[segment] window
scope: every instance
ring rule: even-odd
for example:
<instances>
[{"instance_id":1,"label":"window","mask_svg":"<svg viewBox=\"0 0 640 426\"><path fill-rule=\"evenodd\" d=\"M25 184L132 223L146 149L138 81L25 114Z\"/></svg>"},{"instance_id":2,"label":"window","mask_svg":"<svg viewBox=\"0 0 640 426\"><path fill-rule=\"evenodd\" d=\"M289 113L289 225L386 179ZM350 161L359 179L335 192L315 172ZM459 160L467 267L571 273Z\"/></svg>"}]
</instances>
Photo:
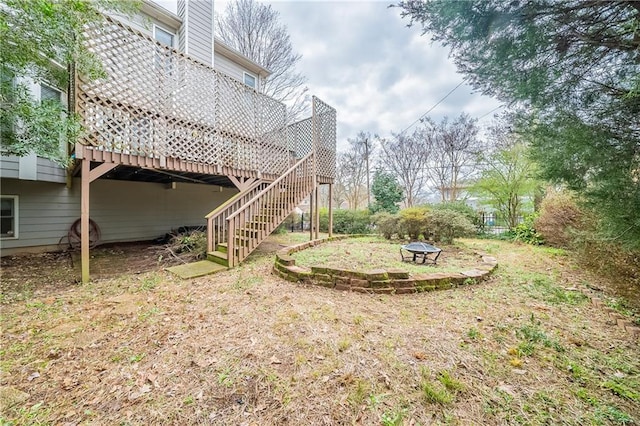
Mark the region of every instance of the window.
<instances>
[{"instance_id":1,"label":"window","mask_svg":"<svg viewBox=\"0 0 640 426\"><path fill-rule=\"evenodd\" d=\"M51 101L61 102L62 98L62 92L49 86L45 84L40 84L40 100L42 101L53 100Z\"/></svg>"},{"instance_id":2,"label":"window","mask_svg":"<svg viewBox=\"0 0 640 426\"><path fill-rule=\"evenodd\" d=\"M174 47L174 39L175 35L174 34L159 27L154 25L154 33L153 35L156 40L168 46L173 47Z\"/></svg>"},{"instance_id":3,"label":"window","mask_svg":"<svg viewBox=\"0 0 640 426\"><path fill-rule=\"evenodd\" d=\"M0 238L5 239L18 239L18 196L2 196L0 199Z\"/></svg>"},{"instance_id":4,"label":"window","mask_svg":"<svg viewBox=\"0 0 640 426\"><path fill-rule=\"evenodd\" d=\"M245 72L244 75L244 84L245 84L250 87L256 89L256 77L252 75Z\"/></svg>"}]
</instances>

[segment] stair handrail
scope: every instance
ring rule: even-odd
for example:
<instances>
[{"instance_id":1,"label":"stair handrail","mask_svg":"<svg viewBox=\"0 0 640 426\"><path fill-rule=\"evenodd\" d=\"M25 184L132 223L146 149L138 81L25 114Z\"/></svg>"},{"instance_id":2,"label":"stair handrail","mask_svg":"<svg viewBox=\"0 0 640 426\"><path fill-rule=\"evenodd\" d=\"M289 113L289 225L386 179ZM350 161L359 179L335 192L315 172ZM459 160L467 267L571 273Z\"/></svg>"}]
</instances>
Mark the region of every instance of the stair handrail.
<instances>
[{"instance_id":1,"label":"stair handrail","mask_svg":"<svg viewBox=\"0 0 640 426\"><path fill-rule=\"evenodd\" d=\"M263 192L266 192L272 188L280 184L282 180L283 180L296 169L299 165L310 157L313 156L313 152L310 152L299 160L289 169L285 173L275 180L273 182L263 189L258 194L248 201L247 200L246 205L250 204L258 200L261 196ZM241 208L226 218L228 220L238 215L241 211Z\"/></svg>"},{"instance_id":2,"label":"stair handrail","mask_svg":"<svg viewBox=\"0 0 640 426\"><path fill-rule=\"evenodd\" d=\"M235 267L241 261L252 251L254 247L239 247L239 253L236 253L235 244L235 223L240 215L249 210L249 213L255 215L260 213L253 205L266 196L271 196L268 200L272 203L279 201L271 193L274 189L279 187L286 179L290 178L293 173L298 173L302 167L303 174L302 179L292 181L299 186L297 190L307 194L312 190L315 183L313 177L313 164L307 164L310 160L315 162L314 153L310 152L299 160L282 175L245 203L233 213L226 218L227 225L228 261L228 267ZM252 233L263 235L261 236L265 237L270 234L272 230L260 229ZM305 177L308 181L306 186L304 185ZM272 223L274 230L278 224ZM304 167L307 167L307 173L304 173Z\"/></svg>"},{"instance_id":3,"label":"stair handrail","mask_svg":"<svg viewBox=\"0 0 640 426\"><path fill-rule=\"evenodd\" d=\"M227 240L224 237L224 229L220 226L216 227L214 221L224 215L224 213L234 209L246 203L248 198L254 197L256 193L260 191L259 186L266 184L261 179L252 184L246 189L236 194L224 202L219 206L205 216L207 220L207 251L211 253L214 249L217 241ZM219 224L226 224L226 217L222 220L218 220ZM217 233L219 238L215 238Z\"/></svg>"}]
</instances>

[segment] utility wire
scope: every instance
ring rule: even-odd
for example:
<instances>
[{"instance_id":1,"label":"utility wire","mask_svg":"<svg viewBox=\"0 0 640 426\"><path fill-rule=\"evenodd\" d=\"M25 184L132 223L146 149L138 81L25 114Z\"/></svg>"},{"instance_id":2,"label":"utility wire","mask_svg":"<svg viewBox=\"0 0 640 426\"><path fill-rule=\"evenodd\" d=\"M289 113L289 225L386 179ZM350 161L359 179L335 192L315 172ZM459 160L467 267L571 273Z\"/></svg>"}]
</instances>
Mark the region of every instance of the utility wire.
<instances>
[{"instance_id":1,"label":"utility wire","mask_svg":"<svg viewBox=\"0 0 640 426\"><path fill-rule=\"evenodd\" d=\"M479 120L491 114L499 109L503 108L506 106L504 105L500 105L487 113L478 118L478 120Z\"/></svg>"},{"instance_id":2,"label":"utility wire","mask_svg":"<svg viewBox=\"0 0 640 426\"><path fill-rule=\"evenodd\" d=\"M416 120L403 130L399 133L401 134L405 133L407 130L416 124L420 121L428 114L447 98L465 82L464 79L461 82L450 91L441 99L426 112L422 115Z\"/></svg>"}]
</instances>

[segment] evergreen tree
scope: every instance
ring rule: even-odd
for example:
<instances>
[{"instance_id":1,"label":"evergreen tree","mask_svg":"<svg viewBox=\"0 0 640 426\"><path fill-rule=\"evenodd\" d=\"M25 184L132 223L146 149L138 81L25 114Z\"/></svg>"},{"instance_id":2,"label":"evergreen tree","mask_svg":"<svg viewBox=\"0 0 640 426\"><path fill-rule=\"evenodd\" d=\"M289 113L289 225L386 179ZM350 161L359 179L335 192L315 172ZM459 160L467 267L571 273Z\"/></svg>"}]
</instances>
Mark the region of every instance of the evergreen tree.
<instances>
[{"instance_id":1,"label":"evergreen tree","mask_svg":"<svg viewBox=\"0 0 640 426\"><path fill-rule=\"evenodd\" d=\"M399 208L398 204L404 199L403 191L397 180L393 174L385 172L381 170L377 170L374 175L372 185L372 193L374 197L374 201L369 208L373 214L381 211L385 211L393 214L398 212Z\"/></svg>"}]
</instances>

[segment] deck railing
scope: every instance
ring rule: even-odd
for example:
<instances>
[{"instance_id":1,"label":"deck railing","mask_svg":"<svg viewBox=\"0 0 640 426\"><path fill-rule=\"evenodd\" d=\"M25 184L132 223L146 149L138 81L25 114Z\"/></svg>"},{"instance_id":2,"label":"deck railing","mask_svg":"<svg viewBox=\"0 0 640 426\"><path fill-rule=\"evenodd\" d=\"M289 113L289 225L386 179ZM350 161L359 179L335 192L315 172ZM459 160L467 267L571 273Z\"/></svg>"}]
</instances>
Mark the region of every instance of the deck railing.
<instances>
[{"instance_id":1,"label":"deck railing","mask_svg":"<svg viewBox=\"0 0 640 426\"><path fill-rule=\"evenodd\" d=\"M277 176L285 172L291 164L286 125L286 109L283 104L188 56L161 44L150 37L106 16L104 24L87 27L85 36L88 49L99 59L107 77L96 80L76 78L75 105L85 130L81 142L101 150L157 158L168 157L243 170L253 170Z\"/></svg>"},{"instance_id":2,"label":"deck railing","mask_svg":"<svg viewBox=\"0 0 640 426\"><path fill-rule=\"evenodd\" d=\"M207 222L207 251L212 253L216 248L217 244L226 243L228 238L227 218L259 193L263 189L268 185L263 181L258 181L244 191L237 194L218 207L206 216Z\"/></svg>"}]
</instances>

